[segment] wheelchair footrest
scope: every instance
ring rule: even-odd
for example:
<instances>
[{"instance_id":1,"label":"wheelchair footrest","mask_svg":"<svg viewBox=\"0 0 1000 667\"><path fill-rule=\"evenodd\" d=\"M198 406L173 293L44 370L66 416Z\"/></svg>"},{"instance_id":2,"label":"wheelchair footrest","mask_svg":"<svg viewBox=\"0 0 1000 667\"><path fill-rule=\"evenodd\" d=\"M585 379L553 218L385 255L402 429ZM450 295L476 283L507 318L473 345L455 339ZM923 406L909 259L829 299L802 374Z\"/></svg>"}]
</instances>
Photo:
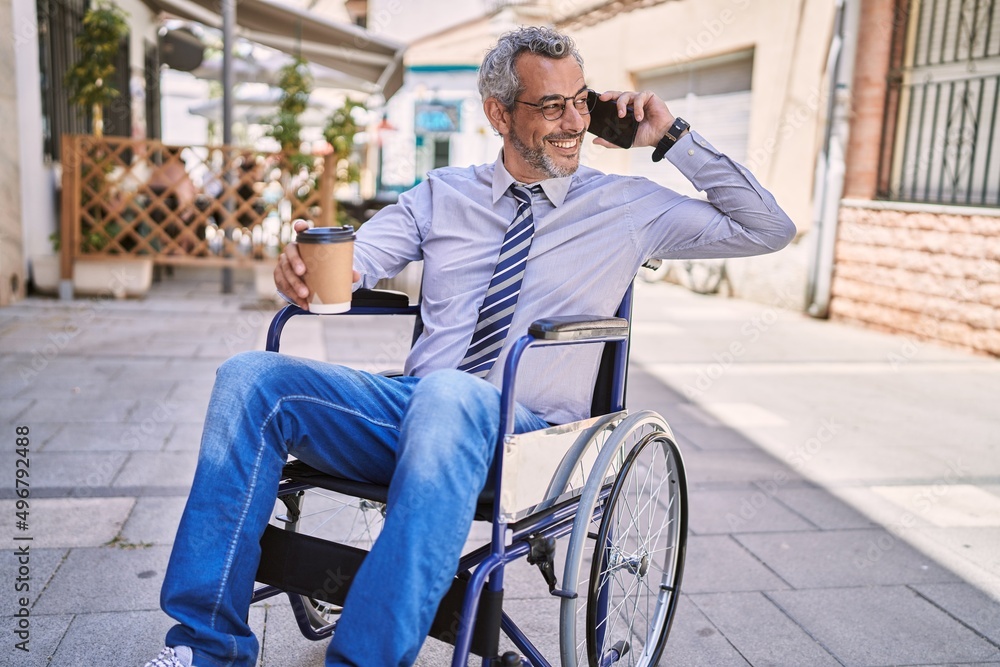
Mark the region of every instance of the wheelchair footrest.
<instances>
[{"instance_id":1,"label":"wheelchair footrest","mask_svg":"<svg viewBox=\"0 0 1000 667\"><path fill-rule=\"evenodd\" d=\"M260 539L261 558L255 581L292 593L338 605L343 605L350 586L367 553L365 550L268 525ZM496 656L498 652L503 592L483 590L480 597L471 647L472 652L481 656ZM456 577L442 600L428 635L452 644L456 641L467 582L464 578Z\"/></svg>"}]
</instances>

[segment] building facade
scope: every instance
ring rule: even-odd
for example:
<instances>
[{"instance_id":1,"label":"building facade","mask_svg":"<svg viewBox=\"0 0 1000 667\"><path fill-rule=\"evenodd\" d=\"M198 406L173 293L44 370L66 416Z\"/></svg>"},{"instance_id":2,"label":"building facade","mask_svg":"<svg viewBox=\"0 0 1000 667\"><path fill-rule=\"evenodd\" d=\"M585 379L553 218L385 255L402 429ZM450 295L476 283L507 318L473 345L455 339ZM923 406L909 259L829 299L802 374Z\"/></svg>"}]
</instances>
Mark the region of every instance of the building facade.
<instances>
[{"instance_id":1,"label":"building facade","mask_svg":"<svg viewBox=\"0 0 1000 667\"><path fill-rule=\"evenodd\" d=\"M933 341L1000 356L1000 48L1000 4L995 0L864 0L858 36L853 109L837 235L829 313L831 317L912 337L914 343Z\"/></svg>"}]
</instances>

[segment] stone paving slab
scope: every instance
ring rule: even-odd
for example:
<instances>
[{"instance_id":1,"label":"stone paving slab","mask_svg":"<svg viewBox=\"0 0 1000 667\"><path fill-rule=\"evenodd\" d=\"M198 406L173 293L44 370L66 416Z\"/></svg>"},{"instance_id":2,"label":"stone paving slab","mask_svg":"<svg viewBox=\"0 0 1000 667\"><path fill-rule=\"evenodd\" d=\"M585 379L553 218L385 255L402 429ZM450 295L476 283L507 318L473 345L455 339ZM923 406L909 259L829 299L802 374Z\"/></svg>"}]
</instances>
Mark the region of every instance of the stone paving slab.
<instances>
[{"instance_id":1,"label":"stone paving slab","mask_svg":"<svg viewBox=\"0 0 1000 667\"><path fill-rule=\"evenodd\" d=\"M107 487L116 474L125 463L129 455L127 452L114 451L90 452L48 452L43 451L30 453L31 471L30 481L32 493L41 488L77 489L77 494L85 497L89 495L87 489ZM0 452L0 470L14 470L14 454L7 452Z\"/></svg>"},{"instance_id":2,"label":"stone paving slab","mask_svg":"<svg viewBox=\"0 0 1000 667\"><path fill-rule=\"evenodd\" d=\"M158 451L162 450L174 428L172 422L151 420L147 422L93 423L63 422L58 432L37 449L47 453L51 452ZM33 434L38 429L32 425Z\"/></svg>"},{"instance_id":3,"label":"stone paving slab","mask_svg":"<svg viewBox=\"0 0 1000 667\"><path fill-rule=\"evenodd\" d=\"M945 663L970 663L1000 659L1000 649L906 587L868 587L771 592L768 596L847 667L882 665L923 665Z\"/></svg>"},{"instance_id":4,"label":"stone paving slab","mask_svg":"<svg viewBox=\"0 0 1000 667\"><path fill-rule=\"evenodd\" d=\"M153 611L130 611L128 612L80 613L74 616L51 660L51 664L68 667L92 667L96 665L135 665L139 667L158 653L159 647L151 652L150 647L162 645L164 633L174 624L167 616Z\"/></svg>"},{"instance_id":5,"label":"stone paving slab","mask_svg":"<svg viewBox=\"0 0 1000 667\"><path fill-rule=\"evenodd\" d=\"M751 450L741 451L697 451L690 450L681 452L688 475L688 484L696 488L700 485L719 483L744 482L750 481L769 482L779 478L798 481L803 479L797 472L776 460L769 453Z\"/></svg>"},{"instance_id":6,"label":"stone paving slab","mask_svg":"<svg viewBox=\"0 0 1000 667\"><path fill-rule=\"evenodd\" d=\"M176 535L177 529L186 500L186 494L182 496L166 497L149 497L137 498L131 511L120 532L121 539L127 543L146 545L171 545Z\"/></svg>"},{"instance_id":7,"label":"stone paving slab","mask_svg":"<svg viewBox=\"0 0 1000 667\"><path fill-rule=\"evenodd\" d=\"M778 667L836 667L841 664L816 641L761 593L720 593L716 594L696 594L689 597L703 614L733 645L750 664Z\"/></svg>"},{"instance_id":8,"label":"stone paving slab","mask_svg":"<svg viewBox=\"0 0 1000 667\"><path fill-rule=\"evenodd\" d=\"M202 423L178 423L170 434L164 447L164 451L198 451L200 444L203 427Z\"/></svg>"},{"instance_id":9,"label":"stone paving slab","mask_svg":"<svg viewBox=\"0 0 1000 667\"><path fill-rule=\"evenodd\" d=\"M786 582L764 563L745 549L730 536L693 536L688 537L686 561L682 584L683 591L689 595L699 593L777 590L790 587ZM763 539L770 541L771 535L764 535Z\"/></svg>"},{"instance_id":10,"label":"stone paving slab","mask_svg":"<svg viewBox=\"0 0 1000 667\"><path fill-rule=\"evenodd\" d=\"M721 425L717 426L706 426L702 424L677 424L672 418L667 421L671 426L683 453L691 446L699 450L743 450L756 451L759 447L739 431Z\"/></svg>"},{"instance_id":11,"label":"stone paving slab","mask_svg":"<svg viewBox=\"0 0 1000 667\"><path fill-rule=\"evenodd\" d=\"M170 551L168 547L155 546L144 548L97 547L73 549L37 601L34 609L40 614L53 614L72 609L75 613L152 610L159 610L159 592ZM103 575L94 577L95 572Z\"/></svg>"},{"instance_id":12,"label":"stone paving slab","mask_svg":"<svg viewBox=\"0 0 1000 667\"><path fill-rule=\"evenodd\" d=\"M692 533L697 535L716 534L727 534L736 531L743 533L815 530L814 525L780 503L776 502L765 491L755 487L734 490L689 491L689 527Z\"/></svg>"},{"instance_id":13,"label":"stone paving slab","mask_svg":"<svg viewBox=\"0 0 1000 667\"><path fill-rule=\"evenodd\" d=\"M682 595L678 605L678 610L661 663L665 665L683 665L687 667L746 667L750 664L733 645L690 599L687 595Z\"/></svg>"},{"instance_id":14,"label":"stone paving slab","mask_svg":"<svg viewBox=\"0 0 1000 667\"><path fill-rule=\"evenodd\" d=\"M32 546L29 550L29 556L30 580L26 582L29 586L29 591L17 591L14 587L17 576L23 576L19 571L20 561L13 548L0 551L0 570L6 582L10 582L11 590L0 597L0 616L10 616L16 613L19 607L18 600L23 597L28 597L32 611L35 614L38 597L63 562L68 553L67 549L45 549ZM5 655L4 651L0 651L0 660ZM27 593L22 597L21 593Z\"/></svg>"},{"instance_id":15,"label":"stone paving slab","mask_svg":"<svg viewBox=\"0 0 1000 667\"><path fill-rule=\"evenodd\" d=\"M197 461L197 451L170 452L133 452L112 483L113 487L130 487L134 486L155 487L190 486L193 479Z\"/></svg>"},{"instance_id":16,"label":"stone paving slab","mask_svg":"<svg viewBox=\"0 0 1000 667\"><path fill-rule=\"evenodd\" d=\"M34 498L31 503L31 522L32 548L42 549L47 548L95 547L107 544L119 534L136 501L132 498Z\"/></svg>"},{"instance_id":17,"label":"stone paving slab","mask_svg":"<svg viewBox=\"0 0 1000 667\"><path fill-rule=\"evenodd\" d=\"M957 579L955 575L884 529L769 534L739 534L732 536L751 553L795 588L820 588L829 587L953 582Z\"/></svg>"},{"instance_id":18,"label":"stone paving slab","mask_svg":"<svg viewBox=\"0 0 1000 667\"><path fill-rule=\"evenodd\" d=\"M819 488L780 488L774 495L776 501L783 504L822 530L834 530L858 528L862 529L876 526L877 524L848 505L830 495L829 491Z\"/></svg>"},{"instance_id":19,"label":"stone paving slab","mask_svg":"<svg viewBox=\"0 0 1000 667\"><path fill-rule=\"evenodd\" d=\"M27 653L5 645L0 651L0 667L47 667L65 664L52 662L51 657L57 650L74 618L72 614L32 616L30 622L30 638ZM3 616L0 620L4 628L14 628L16 618ZM92 665L101 663L87 663L77 662L76 665ZM68 666L72 663L64 663Z\"/></svg>"},{"instance_id":20,"label":"stone paving slab","mask_svg":"<svg viewBox=\"0 0 1000 667\"><path fill-rule=\"evenodd\" d=\"M138 405L136 399L110 399L69 396L56 402L49 399L37 399L24 411L18 415L18 420L28 424L51 420L54 411L62 421L114 423L125 421Z\"/></svg>"},{"instance_id":21,"label":"stone paving slab","mask_svg":"<svg viewBox=\"0 0 1000 667\"><path fill-rule=\"evenodd\" d=\"M971 585L963 583L953 584L918 584L910 587L935 605L994 643L1000 646L1000 604L988 597Z\"/></svg>"}]
</instances>

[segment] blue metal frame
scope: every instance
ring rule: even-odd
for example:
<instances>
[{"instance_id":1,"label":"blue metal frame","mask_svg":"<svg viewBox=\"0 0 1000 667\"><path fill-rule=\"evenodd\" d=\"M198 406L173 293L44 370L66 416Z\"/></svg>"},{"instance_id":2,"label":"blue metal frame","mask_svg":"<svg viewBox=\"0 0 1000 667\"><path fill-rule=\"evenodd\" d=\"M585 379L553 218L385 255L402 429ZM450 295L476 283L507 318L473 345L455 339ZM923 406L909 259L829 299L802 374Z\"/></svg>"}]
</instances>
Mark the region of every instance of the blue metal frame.
<instances>
[{"instance_id":1,"label":"blue metal frame","mask_svg":"<svg viewBox=\"0 0 1000 667\"><path fill-rule=\"evenodd\" d=\"M320 315L301 308L293 304L289 304L280 310L273 318L268 330L266 341L266 351L273 352L279 351L281 333L286 323L293 317L297 315ZM349 310L337 315L419 315L419 306L414 305L403 307L353 307Z\"/></svg>"},{"instance_id":2,"label":"blue metal frame","mask_svg":"<svg viewBox=\"0 0 1000 667\"><path fill-rule=\"evenodd\" d=\"M573 501L519 525L516 534L507 524L500 521L500 495L494 501L491 541L461 559L457 571L471 575L467 584L451 667L462 667L467 664L471 646L473 624L466 621L475 618L482 591L486 588L491 591L502 591L505 565L526 556L531 549L527 537L555 538L562 537L571 531L577 508ZM503 447L506 438L514 433L515 387L518 368L522 355L529 347L542 346L605 343L613 346L615 360L612 381L612 411L624 410L626 372L628 352L628 335L602 336L580 340L560 340L542 339L528 334L515 341L505 361L501 391L501 411L493 477L494 488L499 489L502 476ZM501 628L528 661L522 664L537 667L552 667L541 653L506 613L502 613ZM275 315L268 330L266 350L278 353L283 326L294 316L316 314L289 304ZM419 305L404 307L356 307L340 315L419 314ZM632 309L632 288L630 284L618 309L617 316L630 320ZM254 602L279 593L278 589L267 587L255 592ZM319 635L310 627L306 636L317 639L330 634L332 627ZM292 483L294 488L282 487L280 496L308 485ZM575 596L576 592L555 590L554 595ZM305 632L309 622L300 619L300 628ZM601 506L598 502L594 515L600 514ZM484 658L483 666L490 665L490 658ZM302 610L295 609L297 619Z\"/></svg>"}]
</instances>

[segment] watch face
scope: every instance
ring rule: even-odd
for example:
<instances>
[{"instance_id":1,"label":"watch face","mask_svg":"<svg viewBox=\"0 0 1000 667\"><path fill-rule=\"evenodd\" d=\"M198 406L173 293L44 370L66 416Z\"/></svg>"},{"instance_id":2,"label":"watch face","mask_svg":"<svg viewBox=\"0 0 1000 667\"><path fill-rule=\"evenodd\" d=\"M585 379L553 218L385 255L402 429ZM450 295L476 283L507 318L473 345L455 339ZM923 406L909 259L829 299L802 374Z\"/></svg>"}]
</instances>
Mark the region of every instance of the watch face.
<instances>
[{"instance_id":1,"label":"watch face","mask_svg":"<svg viewBox=\"0 0 1000 667\"><path fill-rule=\"evenodd\" d=\"M668 133L676 141L684 130L691 128L690 125L686 121L677 116Z\"/></svg>"}]
</instances>

